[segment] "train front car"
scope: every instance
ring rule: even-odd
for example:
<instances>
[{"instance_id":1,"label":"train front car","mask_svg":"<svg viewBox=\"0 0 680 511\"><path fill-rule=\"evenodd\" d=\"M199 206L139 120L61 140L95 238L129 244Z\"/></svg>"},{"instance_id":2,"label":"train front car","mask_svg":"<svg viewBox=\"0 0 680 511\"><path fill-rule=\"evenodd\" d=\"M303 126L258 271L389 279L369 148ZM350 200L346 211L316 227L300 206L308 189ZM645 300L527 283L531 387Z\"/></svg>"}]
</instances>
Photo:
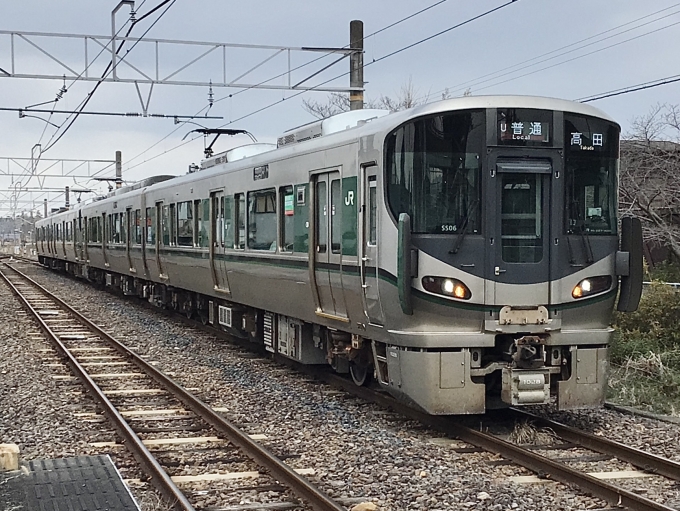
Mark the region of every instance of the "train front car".
<instances>
[{"instance_id":1,"label":"train front car","mask_svg":"<svg viewBox=\"0 0 680 511\"><path fill-rule=\"evenodd\" d=\"M611 316L621 275L627 288L621 310L635 310L641 288L640 223L624 221L627 248L620 249L617 222L617 180L620 127L597 109L565 101L536 98L489 98L485 107L420 113L387 134L384 145L384 190L387 213L382 225L387 230L398 228L393 251L381 250L381 266L394 268L393 286L380 286L381 316L373 321L387 325L391 343L374 343L375 370L382 385L432 414L480 413L497 406L555 403L561 410L602 405L607 384Z\"/></svg>"}]
</instances>

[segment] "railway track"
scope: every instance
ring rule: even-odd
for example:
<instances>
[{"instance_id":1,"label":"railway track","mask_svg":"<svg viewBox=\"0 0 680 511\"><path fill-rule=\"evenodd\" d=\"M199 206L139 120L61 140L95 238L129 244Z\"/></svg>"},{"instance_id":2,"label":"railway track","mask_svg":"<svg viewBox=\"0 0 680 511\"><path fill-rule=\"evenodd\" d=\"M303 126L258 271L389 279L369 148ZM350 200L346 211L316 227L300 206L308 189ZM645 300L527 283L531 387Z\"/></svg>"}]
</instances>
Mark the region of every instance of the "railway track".
<instances>
[{"instance_id":1,"label":"railway track","mask_svg":"<svg viewBox=\"0 0 680 511\"><path fill-rule=\"evenodd\" d=\"M194 507L177 483L195 479L170 475L173 466L186 463L196 445L211 444L213 454L237 461L247 458L272 479L271 488L282 487L313 509L320 511L339 511L345 508L314 486L303 476L220 414L109 334L4 260L0 265L10 272L0 270L0 274L37 322L58 356L82 382L154 485L176 510L195 511ZM219 473L199 475L199 480L212 481L229 478ZM152 410L144 409L142 399L154 399ZM171 448L159 452L158 446ZM157 438L148 438L159 434L165 435ZM198 431L201 437L193 435Z\"/></svg>"},{"instance_id":2,"label":"railway track","mask_svg":"<svg viewBox=\"0 0 680 511\"><path fill-rule=\"evenodd\" d=\"M396 401L382 392L363 387L356 387L351 381L333 374L296 364L285 358L280 358L281 362L294 366L296 370L307 373L316 379L342 389L362 399L390 409L407 418L416 420L435 429L449 437L458 439L472 445L477 449L498 454L505 460L498 463L513 463L531 471L540 479L557 481L580 489L584 492L599 498L618 508L623 507L631 509L668 511L672 508L644 497L614 484L609 480L601 479L602 473L593 475L585 468L589 459L593 461L611 460L622 464L629 463L640 471L677 481L680 477L680 464L676 462L589 434L583 431L518 410L511 410L510 415L502 416L491 414L486 418L492 421L528 421L537 427L551 430L556 438L553 445L535 446L519 445L509 442L498 436L479 430L479 419L476 427L465 427L466 418L451 418L426 415ZM171 314L181 321L221 337L228 335L179 315ZM587 449L600 454L594 456L583 451ZM568 454L553 457L550 452ZM569 456L569 448L578 452ZM573 468L574 463L582 466Z\"/></svg>"},{"instance_id":3,"label":"railway track","mask_svg":"<svg viewBox=\"0 0 680 511\"><path fill-rule=\"evenodd\" d=\"M623 507L638 511L672 511L676 509L646 498L603 479L607 474L595 476L580 468L573 468L570 462L588 459L583 453L571 458L565 456L562 460L536 452L562 451L566 448L587 449L632 465L643 471L676 481L680 480L680 463L620 444L556 422L516 409L511 409L510 413L517 419L533 422L536 426L552 430L561 441L540 449L536 446L518 445L486 431L478 419L476 427L465 426L471 421L463 417L432 416L417 411L374 389L356 386L346 379L333 374L316 372L318 379L341 388L365 400L379 404L411 419L419 421L452 438L458 439L483 450L495 453L510 461L531 471L540 479L551 480L573 486L616 507ZM490 414L489 418L493 421L498 420L498 415ZM623 473L611 474L614 478Z\"/></svg>"}]
</instances>

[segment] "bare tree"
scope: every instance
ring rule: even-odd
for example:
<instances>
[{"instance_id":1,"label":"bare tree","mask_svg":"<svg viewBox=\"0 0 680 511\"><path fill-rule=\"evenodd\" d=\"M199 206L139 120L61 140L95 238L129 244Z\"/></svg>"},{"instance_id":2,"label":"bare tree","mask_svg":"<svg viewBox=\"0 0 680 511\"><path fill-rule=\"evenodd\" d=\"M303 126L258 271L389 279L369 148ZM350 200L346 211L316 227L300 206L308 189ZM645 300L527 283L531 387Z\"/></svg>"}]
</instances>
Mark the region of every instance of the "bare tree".
<instances>
[{"instance_id":1,"label":"bare tree","mask_svg":"<svg viewBox=\"0 0 680 511\"><path fill-rule=\"evenodd\" d=\"M656 105L644 116L634 119L632 126L632 132L625 137L621 146L620 198L620 212L638 216L642 221L645 241L658 243L669 248L676 260L680 261L680 108L676 105Z\"/></svg>"},{"instance_id":2,"label":"bare tree","mask_svg":"<svg viewBox=\"0 0 680 511\"><path fill-rule=\"evenodd\" d=\"M413 84L411 77L408 82L402 85L398 94L394 97L381 95L378 100L369 100L365 101L365 108L376 108L387 109L391 111L397 111L407 109L427 102L429 95L421 96ZM320 103L313 100L303 100L303 107L307 112L320 119L324 119L339 113L345 112L350 110L350 102L348 94L338 93L330 93L325 103Z\"/></svg>"}]
</instances>

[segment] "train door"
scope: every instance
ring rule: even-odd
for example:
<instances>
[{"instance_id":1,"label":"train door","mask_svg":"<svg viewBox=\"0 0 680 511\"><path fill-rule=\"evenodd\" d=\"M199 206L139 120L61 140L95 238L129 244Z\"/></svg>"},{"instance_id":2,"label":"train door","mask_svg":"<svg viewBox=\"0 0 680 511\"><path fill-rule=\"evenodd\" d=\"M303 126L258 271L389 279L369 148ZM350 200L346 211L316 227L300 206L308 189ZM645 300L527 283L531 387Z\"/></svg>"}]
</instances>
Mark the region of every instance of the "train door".
<instances>
[{"instance_id":1,"label":"train door","mask_svg":"<svg viewBox=\"0 0 680 511\"><path fill-rule=\"evenodd\" d=\"M379 325L384 325L383 311L380 303L378 289L378 209L377 166L362 167L362 187L361 208L362 216L361 271L361 281L363 292L364 310L370 324Z\"/></svg>"},{"instance_id":2,"label":"train door","mask_svg":"<svg viewBox=\"0 0 680 511\"><path fill-rule=\"evenodd\" d=\"M215 291L226 293L230 293L225 261L225 241L224 237L225 229L225 199L223 190L215 192L211 192L210 209L210 239L209 243L210 249L210 262L213 279L213 284Z\"/></svg>"},{"instance_id":3,"label":"train door","mask_svg":"<svg viewBox=\"0 0 680 511\"><path fill-rule=\"evenodd\" d=\"M342 287L341 272L342 246L342 225L341 218L342 190L340 173L336 171L313 176L312 183L314 211L314 230L315 238L313 262L313 274L317 300L317 314L341 320L347 322L347 314Z\"/></svg>"},{"instance_id":4,"label":"train door","mask_svg":"<svg viewBox=\"0 0 680 511\"><path fill-rule=\"evenodd\" d=\"M494 282L494 305L541 305L549 303L550 251L550 231L551 203L550 198L552 166L549 160L524 160L498 159L495 163L495 172L490 182L495 183L494 203L492 207L493 215L489 215L494 235L489 237L491 252L491 278Z\"/></svg>"}]
</instances>

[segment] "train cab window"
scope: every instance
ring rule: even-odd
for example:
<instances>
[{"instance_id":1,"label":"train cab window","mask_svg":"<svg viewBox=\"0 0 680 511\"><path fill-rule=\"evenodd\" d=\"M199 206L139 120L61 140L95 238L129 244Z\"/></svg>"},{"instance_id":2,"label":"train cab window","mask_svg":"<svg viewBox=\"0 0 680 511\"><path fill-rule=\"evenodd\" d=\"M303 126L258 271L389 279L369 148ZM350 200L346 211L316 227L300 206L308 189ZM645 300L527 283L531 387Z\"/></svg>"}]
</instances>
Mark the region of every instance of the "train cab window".
<instances>
[{"instance_id":1,"label":"train cab window","mask_svg":"<svg viewBox=\"0 0 680 511\"><path fill-rule=\"evenodd\" d=\"M146 207L146 241L147 247L150 245L155 245L156 239L156 207Z\"/></svg>"},{"instance_id":2,"label":"train cab window","mask_svg":"<svg viewBox=\"0 0 680 511\"><path fill-rule=\"evenodd\" d=\"M198 246L203 248L209 246L210 213L210 199L203 199L199 201L196 201L197 209L197 226Z\"/></svg>"},{"instance_id":3,"label":"train cab window","mask_svg":"<svg viewBox=\"0 0 680 511\"><path fill-rule=\"evenodd\" d=\"M610 235L616 234L617 230L616 214L618 206L616 190L619 149L619 128L614 124L606 121L585 116L565 113L564 141L566 153L565 168L566 208L567 212L566 227L567 234Z\"/></svg>"},{"instance_id":4,"label":"train cab window","mask_svg":"<svg viewBox=\"0 0 680 511\"><path fill-rule=\"evenodd\" d=\"M281 231L280 238L280 250L283 252L293 252L294 242L294 200L295 198L292 185L279 188L280 204L280 227Z\"/></svg>"},{"instance_id":5,"label":"train cab window","mask_svg":"<svg viewBox=\"0 0 680 511\"><path fill-rule=\"evenodd\" d=\"M411 215L413 233L455 234L467 225L468 234L479 233L481 224L480 205L481 158L485 150L486 138L485 112L481 110L471 110L437 115L409 122L388 135L386 143L387 195L389 207L396 220L401 212Z\"/></svg>"},{"instance_id":6,"label":"train cab window","mask_svg":"<svg viewBox=\"0 0 680 511\"><path fill-rule=\"evenodd\" d=\"M235 237L234 248L241 249L245 249L245 243L246 233L245 229L246 225L246 211L245 194L235 194L235 216L237 227L235 233Z\"/></svg>"},{"instance_id":7,"label":"train cab window","mask_svg":"<svg viewBox=\"0 0 680 511\"><path fill-rule=\"evenodd\" d=\"M276 193L275 189L268 189L248 193L248 248L258 250L264 250L275 251L277 243L276 212Z\"/></svg>"},{"instance_id":8,"label":"train cab window","mask_svg":"<svg viewBox=\"0 0 680 511\"><path fill-rule=\"evenodd\" d=\"M177 203L177 246L193 247L193 234L194 228L193 205L191 201Z\"/></svg>"},{"instance_id":9,"label":"train cab window","mask_svg":"<svg viewBox=\"0 0 680 511\"><path fill-rule=\"evenodd\" d=\"M234 208L233 204L234 200L232 196L225 196L223 203L224 232L223 237L225 248L234 248L235 239L234 238L234 221L233 212Z\"/></svg>"}]
</instances>

